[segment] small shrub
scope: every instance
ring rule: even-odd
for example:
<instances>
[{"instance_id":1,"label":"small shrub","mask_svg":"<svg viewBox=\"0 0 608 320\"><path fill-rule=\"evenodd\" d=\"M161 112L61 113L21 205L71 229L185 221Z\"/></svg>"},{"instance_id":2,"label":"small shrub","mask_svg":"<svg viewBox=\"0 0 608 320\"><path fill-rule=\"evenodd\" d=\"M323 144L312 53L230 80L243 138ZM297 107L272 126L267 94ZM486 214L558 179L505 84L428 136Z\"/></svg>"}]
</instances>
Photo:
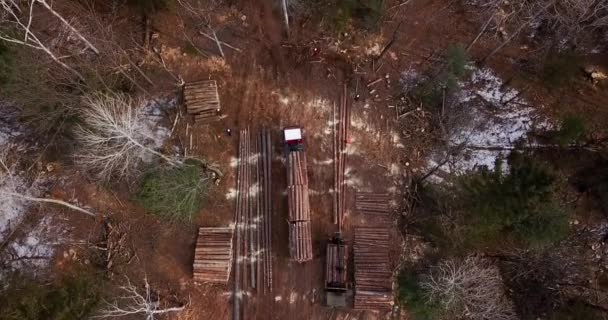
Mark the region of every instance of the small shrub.
<instances>
[{"instance_id":1,"label":"small shrub","mask_svg":"<svg viewBox=\"0 0 608 320\"><path fill-rule=\"evenodd\" d=\"M377 31L382 14L384 0L342 0L337 2L333 15L334 15L334 27L338 33L346 30L351 20L357 20L363 28L369 31Z\"/></svg>"},{"instance_id":2,"label":"small shrub","mask_svg":"<svg viewBox=\"0 0 608 320\"><path fill-rule=\"evenodd\" d=\"M446 52L446 60L445 73L443 83L447 90L454 90L458 88L458 82L465 74L466 66L468 62L468 59L465 47L461 44L450 44Z\"/></svg>"},{"instance_id":3,"label":"small shrub","mask_svg":"<svg viewBox=\"0 0 608 320\"><path fill-rule=\"evenodd\" d=\"M447 191L441 187L430 184L425 184L421 183L416 186L417 196L416 218L413 224L417 231L421 234L436 247L438 254L442 252L449 252L453 253L457 250L456 246L457 244L451 236L450 231L446 229L442 223L441 217L447 212L451 211L453 199Z\"/></svg>"},{"instance_id":4,"label":"small shrub","mask_svg":"<svg viewBox=\"0 0 608 320\"><path fill-rule=\"evenodd\" d=\"M579 55L573 52L563 52L550 55L546 60L543 66L542 73L542 81L546 87L552 89L564 86L570 83L576 76L579 72L582 59Z\"/></svg>"},{"instance_id":5,"label":"small shrub","mask_svg":"<svg viewBox=\"0 0 608 320\"><path fill-rule=\"evenodd\" d=\"M155 169L146 173L142 178L137 198L144 207L151 212L173 220L184 221L190 221L199 208L209 186L209 179L202 176L200 165L194 162L188 162L180 167L165 169Z\"/></svg>"},{"instance_id":6,"label":"small shrub","mask_svg":"<svg viewBox=\"0 0 608 320\"><path fill-rule=\"evenodd\" d=\"M422 102L424 106L431 107L435 107L440 106L443 100L443 89L441 84L430 82L432 81L428 81L420 84L412 90L411 94L413 98L417 101Z\"/></svg>"},{"instance_id":7,"label":"small shrub","mask_svg":"<svg viewBox=\"0 0 608 320\"><path fill-rule=\"evenodd\" d=\"M100 300L99 284L91 276L82 274L65 277L57 283L46 285L41 284L30 278L21 276L14 277L0 299L3 310L0 314L0 320L73 320L86 319Z\"/></svg>"},{"instance_id":8,"label":"small shrub","mask_svg":"<svg viewBox=\"0 0 608 320\"><path fill-rule=\"evenodd\" d=\"M469 60L468 59L465 48L462 44L452 44L448 46L445 55L445 62L440 73L436 77L422 81L413 89L411 94L414 99L429 107L436 107L442 104L444 95L449 95L459 88L458 82L466 75L466 66Z\"/></svg>"},{"instance_id":9,"label":"small shrub","mask_svg":"<svg viewBox=\"0 0 608 320\"><path fill-rule=\"evenodd\" d=\"M603 319L598 313L597 311L580 301L576 301L568 305L563 307L559 309L553 317L551 317L551 320L598 320Z\"/></svg>"},{"instance_id":10,"label":"small shrub","mask_svg":"<svg viewBox=\"0 0 608 320\"><path fill-rule=\"evenodd\" d=\"M6 44L0 40L0 85L2 85L8 81L12 72L11 64L12 60L12 52Z\"/></svg>"},{"instance_id":11,"label":"small shrub","mask_svg":"<svg viewBox=\"0 0 608 320\"><path fill-rule=\"evenodd\" d=\"M510 170L505 175L502 171L502 161L497 161L495 169L489 170L486 166L464 178L460 186L460 196L463 203L464 217L463 223L467 226L466 231L470 244L478 244L498 241L504 236L509 236L526 244L533 247L539 246L559 240L565 236L568 229L567 216L559 207L555 198L554 190L555 179L552 174L529 158L521 155L512 155L509 162Z\"/></svg>"},{"instance_id":12,"label":"small shrub","mask_svg":"<svg viewBox=\"0 0 608 320\"><path fill-rule=\"evenodd\" d=\"M576 115L568 115L561 119L559 130L556 131L554 137L559 145L564 146L577 142L585 136L586 129L584 120L580 116Z\"/></svg>"},{"instance_id":13,"label":"small shrub","mask_svg":"<svg viewBox=\"0 0 608 320\"><path fill-rule=\"evenodd\" d=\"M430 303L422 287L419 284L418 277L414 274L404 269L400 271L397 279L398 287L397 298L399 302L415 320L431 320L437 318L439 308L437 305Z\"/></svg>"}]
</instances>

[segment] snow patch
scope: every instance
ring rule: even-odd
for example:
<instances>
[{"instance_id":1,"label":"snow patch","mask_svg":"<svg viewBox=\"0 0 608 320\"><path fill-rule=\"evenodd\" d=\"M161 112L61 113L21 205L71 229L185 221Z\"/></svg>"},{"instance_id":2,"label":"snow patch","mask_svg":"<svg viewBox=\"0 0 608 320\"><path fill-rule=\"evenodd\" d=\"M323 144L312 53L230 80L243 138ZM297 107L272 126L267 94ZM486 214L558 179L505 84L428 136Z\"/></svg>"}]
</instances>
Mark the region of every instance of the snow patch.
<instances>
[{"instance_id":1,"label":"snow patch","mask_svg":"<svg viewBox=\"0 0 608 320\"><path fill-rule=\"evenodd\" d=\"M397 148L402 148L406 147L401 143L401 138L398 132L393 131L392 130L391 135L393 146L394 146Z\"/></svg>"},{"instance_id":2,"label":"snow patch","mask_svg":"<svg viewBox=\"0 0 608 320\"><path fill-rule=\"evenodd\" d=\"M170 130L167 128L160 125L164 113L176 107L178 101L177 97L167 97L143 101L139 107L139 109L142 113L141 131L148 141L149 146L155 149L160 149L164 144L170 135ZM143 162L148 163L152 162L156 157L149 152L142 150L140 157Z\"/></svg>"},{"instance_id":3,"label":"snow patch","mask_svg":"<svg viewBox=\"0 0 608 320\"><path fill-rule=\"evenodd\" d=\"M409 92L416 87L416 86L420 81L420 76L418 72L411 67L408 68L408 69L402 72L401 72L399 81L402 87L403 91L404 92L408 93Z\"/></svg>"},{"instance_id":4,"label":"snow patch","mask_svg":"<svg viewBox=\"0 0 608 320\"><path fill-rule=\"evenodd\" d=\"M291 292L290 296L289 301L290 304L294 304L296 301L298 297L298 294L295 292Z\"/></svg>"},{"instance_id":5,"label":"snow patch","mask_svg":"<svg viewBox=\"0 0 608 320\"><path fill-rule=\"evenodd\" d=\"M318 165L328 165L333 163L333 159L330 158L330 159L321 160L313 159L313 164Z\"/></svg>"},{"instance_id":6,"label":"snow patch","mask_svg":"<svg viewBox=\"0 0 608 320\"><path fill-rule=\"evenodd\" d=\"M28 190L25 180L18 176L13 176L11 180L6 176L0 176L0 201L2 205L0 208L0 241L3 241L7 232L14 226L18 225L22 220L29 205L28 203L11 196L2 196L2 194L13 193L23 193Z\"/></svg>"},{"instance_id":7,"label":"snow patch","mask_svg":"<svg viewBox=\"0 0 608 320\"><path fill-rule=\"evenodd\" d=\"M467 146L461 155L450 158L448 162L440 168L438 174L461 174L480 166L487 166L492 169L497 158L507 155L510 149L520 140L526 138L528 132L532 130L534 126L547 126L547 122L535 113L535 109L529 106L517 90L509 87L489 68L473 69L470 77L466 82L460 83L461 89L458 99L463 112L468 118L463 120L463 124L452 132L450 142L451 146ZM434 167L445 158L444 150L434 152L427 163L427 170ZM437 182L444 179L439 175Z\"/></svg>"},{"instance_id":8,"label":"snow patch","mask_svg":"<svg viewBox=\"0 0 608 320\"><path fill-rule=\"evenodd\" d=\"M226 194L225 196L227 200L235 199L237 197L238 191L234 188L230 188Z\"/></svg>"},{"instance_id":9,"label":"snow patch","mask_svg":"<svg viewBox=\"0 0 608 320\"><path fill-rule=\"evenodd\" d=\"M238 167L239 163L239 159L235 157L231 157L230 162L230 167L234 168Z\"/></svg>"}]
</instances>

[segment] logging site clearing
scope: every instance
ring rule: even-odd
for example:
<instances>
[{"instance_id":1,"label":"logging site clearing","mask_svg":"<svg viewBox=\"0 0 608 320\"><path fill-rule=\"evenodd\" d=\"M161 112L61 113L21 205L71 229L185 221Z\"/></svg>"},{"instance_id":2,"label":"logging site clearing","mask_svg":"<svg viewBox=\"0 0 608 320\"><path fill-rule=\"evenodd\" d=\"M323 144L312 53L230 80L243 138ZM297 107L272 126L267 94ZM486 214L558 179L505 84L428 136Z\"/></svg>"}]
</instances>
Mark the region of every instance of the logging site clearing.
<instances>
[{"instance_id":1,"label":"logging site clearing","mask_svg":"<svg viewBox=\"0 0 608 320\"><path fill-rule=\"evenodd\" d=\"M608 125L608 1L551 0L533 1L363 0L221 0L29 1L0 0L0 281L1 320L120 319L172 320L237 319L427 320L436 319L505 320L528 319L608 319L608 170Z\"/></svg>"}]
</instances>

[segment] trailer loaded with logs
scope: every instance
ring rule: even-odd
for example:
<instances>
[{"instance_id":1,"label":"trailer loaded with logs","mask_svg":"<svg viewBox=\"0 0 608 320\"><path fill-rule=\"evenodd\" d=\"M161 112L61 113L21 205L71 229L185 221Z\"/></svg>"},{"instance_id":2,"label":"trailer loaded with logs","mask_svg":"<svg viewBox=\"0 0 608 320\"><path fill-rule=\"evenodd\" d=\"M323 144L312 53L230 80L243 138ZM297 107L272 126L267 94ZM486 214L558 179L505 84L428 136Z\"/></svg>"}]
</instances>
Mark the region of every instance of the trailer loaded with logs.
<instances>
[{"instance_id":1,"label":"trailer loaded with logs","mask_svg":"<svg viewBox=\"0 0 608 320\"><path fill-rule=\"evenodd\" d=\"M326 295L326 302L328 306L335 307L346 307L347 278L348 252L348 247L343 240L340 233L338 233L327 243L326 258L325 285Z\"/></svg>"},{"instance_id":2,"label":"trailer loaded with logs","mask_svg":"<svg viewBox=\"0 0 608 320\"><path fill-rule=\"evenodd\" d=\"M311 218L308 194L308 185L306 156L303 143L302 132L301 128L287 128L283 130L285 143L287 162L287 167L288 187L287 186L288 202L289 245L290 257L297 262L304 262L312 260L313 256L312 251Z\"/></svg>"}]
</instances>

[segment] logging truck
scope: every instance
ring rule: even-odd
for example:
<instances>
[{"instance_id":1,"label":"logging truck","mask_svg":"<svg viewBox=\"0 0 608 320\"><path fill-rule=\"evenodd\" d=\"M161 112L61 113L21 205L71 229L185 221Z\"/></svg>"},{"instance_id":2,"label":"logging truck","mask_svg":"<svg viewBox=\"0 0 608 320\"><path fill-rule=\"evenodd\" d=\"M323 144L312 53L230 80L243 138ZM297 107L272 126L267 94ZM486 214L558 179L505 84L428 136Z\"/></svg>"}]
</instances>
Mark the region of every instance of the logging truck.
<instances>
[{"instance_id":1,"label":"logging truck","mask_svg":"<svg viewBox=\"0 0 608 320\"><path fill-rule=\"evenodd\" d=\"M293 127L283 129L284 133L285 149L287 161L287 175L288 211L289 245L290 257L297 262L304 262L312 260L313 256L312 251L312 242L309 199L308 196L308 188L307 165L301 128Z\"/></svg>"}]
</instances>

